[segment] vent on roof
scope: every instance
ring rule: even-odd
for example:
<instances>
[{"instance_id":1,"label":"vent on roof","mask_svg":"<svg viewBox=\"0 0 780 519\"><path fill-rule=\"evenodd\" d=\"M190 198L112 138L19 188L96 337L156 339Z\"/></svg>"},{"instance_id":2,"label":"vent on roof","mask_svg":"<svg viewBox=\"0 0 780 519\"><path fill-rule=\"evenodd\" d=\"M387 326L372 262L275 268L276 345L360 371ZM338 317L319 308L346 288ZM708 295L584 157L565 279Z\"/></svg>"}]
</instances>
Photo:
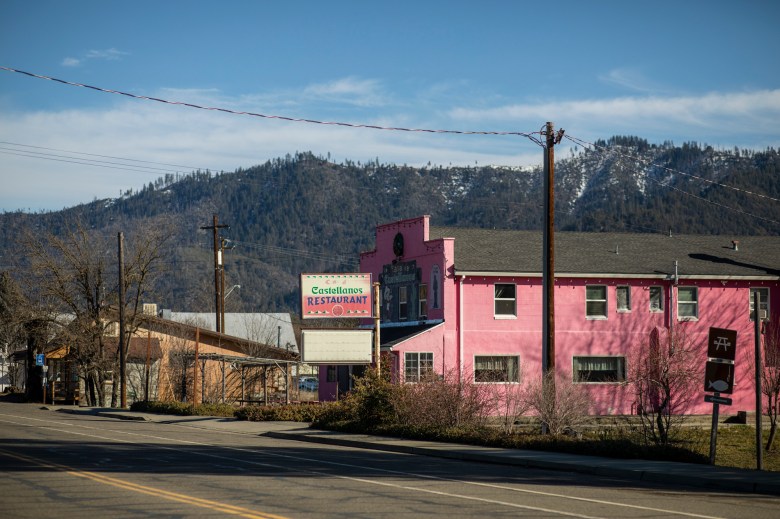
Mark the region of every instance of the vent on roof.
<instances>
[{"instance_id":1,"label":"vent on roof","mask_svg":"<svg viewBox=\"0 0 780 519\"><path fill-rule=\"evenodd\" d=\"M732 248L734 251L738 251L739 241L733 240L731 241L732 247Z\"/></svg>"}]
</instances>

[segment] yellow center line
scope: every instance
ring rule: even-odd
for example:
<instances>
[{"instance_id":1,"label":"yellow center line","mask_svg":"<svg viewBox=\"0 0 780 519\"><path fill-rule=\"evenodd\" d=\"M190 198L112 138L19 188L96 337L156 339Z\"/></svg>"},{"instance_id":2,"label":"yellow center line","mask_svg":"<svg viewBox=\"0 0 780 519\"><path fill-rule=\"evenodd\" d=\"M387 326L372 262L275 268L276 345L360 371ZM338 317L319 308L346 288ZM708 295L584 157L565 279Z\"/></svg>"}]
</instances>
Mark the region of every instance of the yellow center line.
<instances>
[{"instance_id":1,"label":"yellow center line","mask_svg":"<svg viewBox=\"0 0 780 519\"><path fill-rule=\"evenodd\" d=\"M86 478L100 483L140 493L159 497L173 501L189 504L233 515L255 519L289 519L284 516L259 512L249 509L228 504L164 490L158 488L141 485L120 479L88 471L79 470L63 465L0 449L0 454L46 468L55 469L76 477Z\"/></svg>"}]
</instances>

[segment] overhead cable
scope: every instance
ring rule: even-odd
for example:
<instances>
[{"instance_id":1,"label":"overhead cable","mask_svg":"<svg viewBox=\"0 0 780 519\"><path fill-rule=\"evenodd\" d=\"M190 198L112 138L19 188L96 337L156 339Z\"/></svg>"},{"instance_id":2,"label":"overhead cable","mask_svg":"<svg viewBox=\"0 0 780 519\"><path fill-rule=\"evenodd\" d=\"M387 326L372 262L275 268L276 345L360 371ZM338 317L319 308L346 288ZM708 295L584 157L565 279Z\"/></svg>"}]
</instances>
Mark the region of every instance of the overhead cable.
<instances>
[{"instance_id":1,"label":"overhead cable","mask_svg":"<svg viewBox=\"0 0 780 519\"><path fill-rule=\"evenodd\" d=\"M195 170L199 169L204 170L210 168L164 163L130 158L105 155L69 150L39 146L25 144L5 141L0 141L0 144L28 148L51 151L55 151L80 155L84 155L103 158L107 158L125 161L165 166Z\"/></svg>"},{"instance_id":2,"label":"overhead cable","mask_svg":"<svg viewBox=\"0 0 780 519\"><path fill-rule=\"evenodd\" d=\"M217 107L202 106L196 104L140 95L74 82L3 66L0 66L0 70L26 75L30 77L52 81L67 85L80 87L113 94L144 100L153 101L166 104L184 106L197 109L227 113L235 115L244 115L269 119L275 119L284 121L337 126L391 131L418 132L442 134L481 135L516 136L526 137L538 143L537 139L533 137L533 133L517 132L452 130L396 127L390 127L334 121L326 121L277 115L263 114Z\"/></svg>"}]
</instances>

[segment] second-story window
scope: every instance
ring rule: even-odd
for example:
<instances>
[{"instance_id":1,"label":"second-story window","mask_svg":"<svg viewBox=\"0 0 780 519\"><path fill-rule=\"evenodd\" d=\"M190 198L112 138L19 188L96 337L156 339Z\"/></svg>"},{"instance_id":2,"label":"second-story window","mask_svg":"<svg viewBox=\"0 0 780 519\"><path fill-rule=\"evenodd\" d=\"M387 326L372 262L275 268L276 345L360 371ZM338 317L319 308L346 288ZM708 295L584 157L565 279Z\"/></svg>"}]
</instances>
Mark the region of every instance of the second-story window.
<instances>
[{"instance_id":1,"label":"second-story window","mask_svg":"<svg viewBox=\"0 0 780 519\"><path fill-rule=\"evenodd\" d=\"M754 302L755 300L754 295L757 291L759 295L759 301L760 319L766 319L769 315L769 288L751 288L749 292L750 294L749 308L751 321L755 320L754 311Z\"/></svg>"},{"instance_id":2,"label":"second-story window","mask_svg":"<svg viewBox=\"0 0 780 519\"><path fill-rule=\"evenodd\" d=\"M403 321L408 319L408 286L401 286L398 290L398 300L399 320Z\"/></svg>"},{"instance_id":3,"label":"second-story window","mask_svg":"<svg viewBox=\"0 0 780 519\"><path fill-rule=\"evenodd\" d=\"M607 319L607 287L603 285L590 285L586 287L586 317L589 319Z\"/></svg>"},{"instance_id":4,"label":"second-story window","mask_svg":"<svg viewBox=\"0 0 780 519\"><path fill-rule=\"evenodd\" d=\"M663 288L660 286L650 286L649 289L649 308L650 312L663 312L664 308L663 301Z\"/></svg>"},{"instance_id":5,"label":"second-story window","mask_svg":"<svg viewBox=\"0 0 780 519\"><path fill-rule=\"evenodd\" d=\"M687 319L698 319L698 291L697 287L686 287L680 286L677 291L678 293L678 319L684 320Z\"/></svg>"},{"instance_id":6,"label":"second-story window","mask_svg":"<svg viewBox=\"0 0 780 519\"><path fill-rule=\"evenodd\" d=\"M419 303L418 308L418 320L426 320L428 307L427 306L427 284L421 284L418 291L419 295L418 299Z\"/></svg>"},{"instance_id":7,"label":"second-story window","mask_svg":"<svg viewBox=\"0 0 780 519\"><path fill-rule=\"evenodd\" d=\"M494 308L495 316L516 316L516 284L500 284L496 283L494 287Z\"/></svg>"},{"instance_id":8,"label":"second-story window","mask_svg":"<svg viewBox=\"0 0 780 519\"><path fill-rule=\"evenodd\" d=\"M631 311L631 291L630 286L616 286L617 306L617 312L627 312Z\"/></svg>"}]
</instances>

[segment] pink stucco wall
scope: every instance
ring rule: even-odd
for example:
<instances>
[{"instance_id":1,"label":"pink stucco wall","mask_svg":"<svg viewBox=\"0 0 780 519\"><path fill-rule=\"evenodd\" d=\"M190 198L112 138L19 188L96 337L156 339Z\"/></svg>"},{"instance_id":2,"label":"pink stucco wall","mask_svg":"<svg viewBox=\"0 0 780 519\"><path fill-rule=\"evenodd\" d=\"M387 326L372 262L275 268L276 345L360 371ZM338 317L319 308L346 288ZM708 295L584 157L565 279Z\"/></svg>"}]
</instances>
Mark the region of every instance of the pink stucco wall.
<instances>
[{"instance_id":1,"label":"pink stucco wall","mask_svg":"<svg viewBox=\"0 0 780 519\"><path fill-rule=\"evenodd\" d=\"M774 310L780 302L780 289L777 281L760 281L680 278L679 286L698 286L698 319L683 322L677 319L675 305L670 305L671 282L660 276L656 278L621 278L605 277L583 278L556 277L555 298L555 369L571 379L573 357L578 355L625 356L632 346L645 344L653 328L663 330L671 325L682 327L701 349L701 383L696 389L695 404L688 412L698 414L710 413L713 405L704 403L704 370L709 327L736 329L738 336L733 406L723 409L723 414L755 409L752 368L746 358L753 353L753 323L749 317L749 288L766 287L770 288L770 309ZM435 370L440 373L454 369L471 376L475 355L519 355L525 383L541 377L542 329L542 277L459 276L455 274L457 244L451 239L428 240L429 217L420 217L379 226L376 230L376 248L361 255L361 272L372 272L376 281L384 267L395 263L415 261L422 274L419 282L429 284L429 301L434 272L437 268L440 275L440 308L432 308L429 302L428 321L443 321L443 326L394 346L392 353L397 372L403 373L404 352L433 352ZM590 395L593 414L629 414L637 411L631 387L617 383L582 383L580 387ZM494 283L516 283L516 317L495 317L494 312ZM605 285L607 289L607 319L586 318L585 285ZM651 312L649 308L649 286L663 286L664 312ZM617 310L616 286L631 286L631 310L623 313ZM393 252L393 241L398 232L404 235L404 252L400 258ZM392 326L398 323L385 322L382 326Z\"/></svg>"}]
</instances>

